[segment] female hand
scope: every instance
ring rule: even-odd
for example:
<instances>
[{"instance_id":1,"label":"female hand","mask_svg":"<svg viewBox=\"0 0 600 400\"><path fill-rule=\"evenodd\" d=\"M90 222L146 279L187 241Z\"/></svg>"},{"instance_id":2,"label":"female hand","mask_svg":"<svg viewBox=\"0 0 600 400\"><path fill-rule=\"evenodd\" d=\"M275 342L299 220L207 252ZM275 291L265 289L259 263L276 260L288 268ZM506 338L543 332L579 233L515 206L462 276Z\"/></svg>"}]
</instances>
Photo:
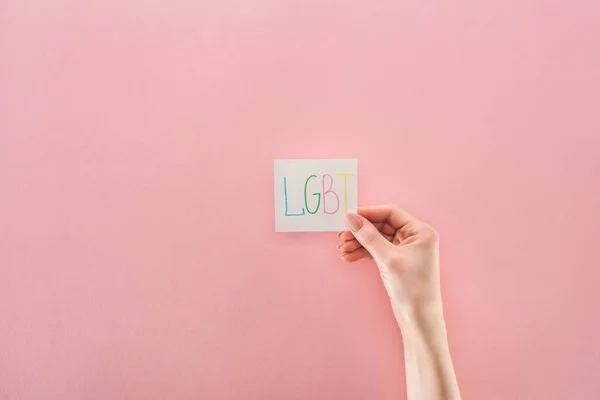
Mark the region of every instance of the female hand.
<instances>
[{"instance_id":1,"label":"female hand","mask_svg":"<svg viewBox=\"0 0 600 400\"><path fill-rule=\"evenodd\" d=\"M460 399L460 393L449 350L442 307L439 271L439 240L437 232L429 226L397 207L383 205L359 208L358 214L347 214L347 220L350 231L341 232L339 236L342 242L338 247L341 253L340 257L347 262L353 262L365 258L373 258L379 269L384 285L391 300L393 310L402 332L404 347L406 379L408 400Z\"/></svg>"},{"instance_id":2,"label":"female hand","mask_svg":"<svg viewBox=\"0 0 600 400\"><path fill-rule=\"evenodd\" d=\"M434 229L398 207L391 205L379 205L359 208L358 214L347 214L347 220L350 231L344 231L338 235L342 242L339 246L340 256L344 261L353 262L366 258L372 258L378 266L382 279L395 311L399 308L425 308L441 306L441 299L439 273L439 237Z\"/></svg>"}]
</instances>

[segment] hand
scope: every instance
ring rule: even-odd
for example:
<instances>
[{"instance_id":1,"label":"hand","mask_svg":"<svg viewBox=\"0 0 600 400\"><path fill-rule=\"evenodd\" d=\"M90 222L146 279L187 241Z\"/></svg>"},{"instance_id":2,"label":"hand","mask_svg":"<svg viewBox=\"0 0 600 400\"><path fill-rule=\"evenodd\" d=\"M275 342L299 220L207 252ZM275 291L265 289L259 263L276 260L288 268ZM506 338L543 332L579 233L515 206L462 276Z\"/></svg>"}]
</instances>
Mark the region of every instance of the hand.
<instances>
[{"instance_id":1,"label":"hand","mask_svg":"<svg viewBox=\"0 0 600 400\"><path fill-rule=\"evenodd\" d=\"M352 262L371 257L378 267L385 287L390 298L395 312L406 309L429 310L430 306L441 307L441 298L439 272L439 234L431 227L415 218L405 211L397 207L389 205L380 205L359 208L358 214L348 214L346 218L351 231L344 231L338 235L342 242L338 247L341 253L339 257L348 262Z\"/></svg>"},{"instance_id":2,"label":"hand","mask_svg":"<svg viewBox=\"0 0 600 400\"><path fill-rule=\"evenodd\" d=\"M340 257L347 262L353 262L365 258L373 258L379 269L384 285L391 300L393 310L401 330L403 338L408 399L460 399L460 393L450 354L442 308L439 273L439 237L434 229L395 206L373 206L360 208L357 214L347 214L347 220L350 231L342 232L338 235L343 242L338 246L341 253Z\"/></svg>"}]
</instances>

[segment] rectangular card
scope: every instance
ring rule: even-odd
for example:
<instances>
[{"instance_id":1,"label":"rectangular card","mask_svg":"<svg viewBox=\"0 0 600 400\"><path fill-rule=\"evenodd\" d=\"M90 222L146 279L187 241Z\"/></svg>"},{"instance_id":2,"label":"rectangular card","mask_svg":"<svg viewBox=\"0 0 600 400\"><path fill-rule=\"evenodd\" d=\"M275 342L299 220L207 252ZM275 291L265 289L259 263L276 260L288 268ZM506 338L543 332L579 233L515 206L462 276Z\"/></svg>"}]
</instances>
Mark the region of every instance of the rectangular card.
<instances>
[{"instance_id":1,"label":"rectangular card","mask_svg":"<svg viewBox=\"0 0 600 400\"><path fill-rule=\"evenodd\" d=\"M275 173L274 189L275 197L275 232L334 231L345 230L347 226L345 220L345 213L357 211L357 159L288 159L286 160L276 160L274 165Z\"/></svg>"}]
</instances>

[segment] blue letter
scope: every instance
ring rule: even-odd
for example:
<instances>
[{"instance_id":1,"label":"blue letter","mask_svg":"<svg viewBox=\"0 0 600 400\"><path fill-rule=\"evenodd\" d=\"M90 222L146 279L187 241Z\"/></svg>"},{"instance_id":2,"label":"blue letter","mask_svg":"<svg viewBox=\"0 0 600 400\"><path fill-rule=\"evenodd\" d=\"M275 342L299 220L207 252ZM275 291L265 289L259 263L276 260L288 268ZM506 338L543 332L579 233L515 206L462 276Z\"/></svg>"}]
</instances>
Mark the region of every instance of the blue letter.
<instances>
[{"instance_id":1,"label":"blue letter","mask_svg":"<svg viewBox=\"0 0 600 400\"><path fill-rule=\"evenodd\" d=\"M305 210L306 209L302 208L302 213L294 214L289 214L288 211L287 189L287 184L286 177L284 177L284 189L285 209L285 215L288 216L300 216L305 215Z\"/></svg>"}]
</instances>

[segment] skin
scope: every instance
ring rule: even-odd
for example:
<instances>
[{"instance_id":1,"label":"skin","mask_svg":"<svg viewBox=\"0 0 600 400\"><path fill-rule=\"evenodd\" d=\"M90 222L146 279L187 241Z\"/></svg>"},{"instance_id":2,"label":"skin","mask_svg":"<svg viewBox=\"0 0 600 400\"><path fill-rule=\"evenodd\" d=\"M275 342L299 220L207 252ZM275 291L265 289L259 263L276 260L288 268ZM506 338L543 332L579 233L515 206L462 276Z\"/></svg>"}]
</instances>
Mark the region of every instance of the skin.
<instances>
[{"instance_id":1,"label":"skin","mask_svg":"<svg viewBox=\"0 0 600 400\"><path fill-rule=\"evenodd\" d=\"M393 312L401 331L404 347L408 400L460 399L460 393L450 354L443 312L440 284L439 235L433 228L398 207L391 205L379 205L359 208L358 214L347 214L348 230L338 234L341 242L338 247L341 259L350 263L365 259L372 259L378 267L384 286L389 296Z\"/></svg>"}]
</instances>

